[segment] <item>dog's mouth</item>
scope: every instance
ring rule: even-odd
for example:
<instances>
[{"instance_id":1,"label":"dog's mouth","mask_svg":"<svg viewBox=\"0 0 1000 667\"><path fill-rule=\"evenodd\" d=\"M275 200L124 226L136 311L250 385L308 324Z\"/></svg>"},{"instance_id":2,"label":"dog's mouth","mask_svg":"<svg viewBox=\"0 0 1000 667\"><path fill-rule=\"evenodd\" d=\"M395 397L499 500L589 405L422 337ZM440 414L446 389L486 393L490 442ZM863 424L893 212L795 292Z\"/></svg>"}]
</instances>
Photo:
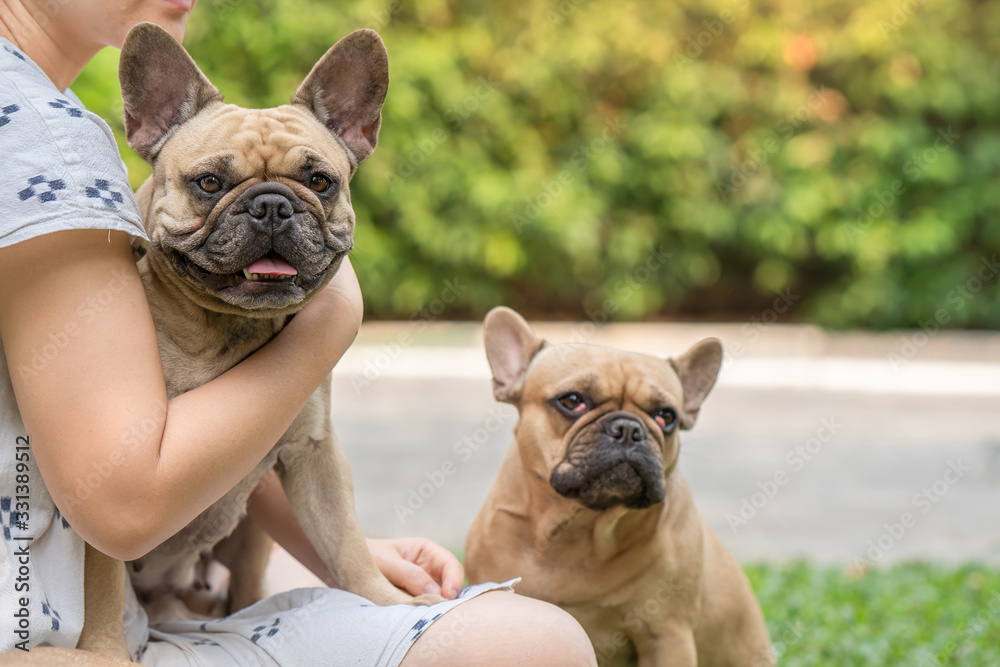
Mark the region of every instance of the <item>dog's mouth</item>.
<instances>
[{"instance_id":1,"label":"dog's mouth","mask_svg":"<svg viewBox=\"0 0 1000 667\"><path fill-rule=\"evenodd\" d=\"M300 273L296 268L276 251L272 250L238 271L224 274L210 271L202 267L185 254L178 252L169 253L179 274L187 276L203 287L199 288L213 293L225 301L253 310L285 307L303 300L310 291L320 284L329 271L345 253L338 255L323 271L312 275ZM265 297L262 302L259 297Z\"/></svg>"},{"instance_id":2,"label":"dog's mouth","mask_svg":"<svg viewBox=\"0 0 1000 667\"><path fill-rule=\"evenodd\" d=\"M299 272L276 252L272 251L241 270L246 280L281 281L291 280L293 284Z\"/></svg>"},{"instance_id":3,"label":"dog's mouth","mask_svg":"<svg viewBox=\"0 0 1000 667\"><path fill-rule=\"evenodd\" d=\"M302 281L296 269L276 252L272 250L237 272L222 274L209 271L203 268L186 255L179 253L172 253L176 259L180 262L187 273L214 290L237 286L247 282L256 282L278 284L283 283L297 285Z\"/></svg>"},{"instance_id":4,"label":"dog's mouth","mask_svg":"<svg viewBox=\"0 0 1000 667\"><path fill-rule=\"evenodd\" d=\"M565 461L554 469L550 478L550 484L554 490L564 497L576 500L591 510L603 511L619 505L634 509L642 509L660 502L666 497L662 466L652 457L625 453L617 453L600 461L588 461L578 465Z\"/></svg>"}]
</instances>

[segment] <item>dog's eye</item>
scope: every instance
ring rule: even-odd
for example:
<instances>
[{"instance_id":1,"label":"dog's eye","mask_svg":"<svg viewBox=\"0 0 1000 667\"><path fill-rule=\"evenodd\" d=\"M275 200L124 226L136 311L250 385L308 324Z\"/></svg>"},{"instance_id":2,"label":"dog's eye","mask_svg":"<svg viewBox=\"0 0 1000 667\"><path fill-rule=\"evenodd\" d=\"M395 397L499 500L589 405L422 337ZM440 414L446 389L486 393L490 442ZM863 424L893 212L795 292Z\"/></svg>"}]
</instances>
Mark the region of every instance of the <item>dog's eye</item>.
<instances>
[{"instance_id":1,"label":"dog's eye","mask_svg":"<svg viewBox=\"0 0 1000 667\"><path fill-rule=\"evenodd\" d=\"M678 421L677 412L671 408L663 408L657 410L652 413L654 420L660 427L663 431L669 433L675 429Z\"/></svg>"},{"instance_id":2,"label":"dog's eye","mask_svg":"<svg viewBox=\"0 0 1000 667\"><path fill-rule=\"evenodd\" d=\"M556 403L562 408L564 412L575 415L581 414L587 411L589 407L586 397L582 394L577 392L569 392L557 398Z\"/></svg>"},{"instance_id":3,"label":"dog's eye","mask_svg":"<svg viewBox=\"0 0 1000 667\"><path fill-rule=\"evenodd\" d=\"M198 186L206 193L213 194L219 191L222 186L221 181L214 175L208 174L199 178L197 181Z\"/></svg>"},{"instance_id":4,"label":"dog's eye","mask_svg":"<svg viewBox=\"0 0 1000 667\"><path fill-rule=\"evenodd\" d=\"M323 193L330 189L332 182L331 178L319 173L311 175L309 186L312 190L318 193Z\"/></svg>"}]
</instances>

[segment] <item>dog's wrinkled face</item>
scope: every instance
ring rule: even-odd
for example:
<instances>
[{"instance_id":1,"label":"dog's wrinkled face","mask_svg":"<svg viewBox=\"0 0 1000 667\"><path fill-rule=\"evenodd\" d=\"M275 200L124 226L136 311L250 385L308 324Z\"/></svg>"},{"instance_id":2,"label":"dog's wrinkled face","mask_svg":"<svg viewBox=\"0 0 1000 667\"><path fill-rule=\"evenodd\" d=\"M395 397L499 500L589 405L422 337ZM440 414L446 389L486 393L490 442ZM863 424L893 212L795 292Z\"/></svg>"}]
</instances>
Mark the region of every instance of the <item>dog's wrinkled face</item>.
<instances>
[{"instance_id":1,"label":"dog's wrinkled face","mask_svg":"<svg viewBox=\"0 0 1000 667\"><path fill-rule=\"evenodd\" d=\"M330 279L351 247L355 221L348 189L352 166L345 150L318 121L293 106L257 111L219 104L179 128L155 161L149 235L152 252L159 254L196 302L208 308L220 309L219 301L249 311L280 311L304 304L307 297Z\"/></svg>"},{"instance_id":2,"label":"dog's wrinkled face","mask_svg":"<svg viewBox=\"0 0 1000 667\"><path fill-rule=\"evenodd\" d=\"M665 495L664 468L673 465L678 453L678 416L683 394L679 381L665 360L593 346L567 344L546 347L537 354L528 370L520 403L521 425L518 433L538 438L537 443L550 449L550 484L560 495L576 499L590 509L603 510L619 505L635 508L643 508L662 501Z\"/></svg>"},{"instance_id":3,"label":"dog's wrinkled face","mask_svg":"<svg viewBox=\"0 0 1000 667\"><path fill-rule=\"evenodd\" d=\"M123 48L121 74L129 144L152 163L153 173L138 195L150 241L150 260L154 269L202 307L221 312L268 317L296 312L333 277L353 243L354 217L348 184L357 166L375 147L388 76L384 47L374 31L358 31L341 40L317 64L288 106L252 111L224 103L180 46L157 27L145 24L132 30Z\"/></svg>"},{"instance_id":4,"label":"dog's wrinkled face","mask_svg":"<svg viewBox=\"0 0 1000 667\"><path fill-rule=\"evenodd\" d=\"M538 476L546 478L555 491L597 512L618 506L641 509L663 501L666 492L665 479L676 463L679 451L679 430L692 427L701 403L714 383L721 361L721 346L713 339L701 342L682 357L672 360L590 345L569 344L548 345L536 337L517 314L507 309L496 309L487 316L484 332L497 398L518 405L520 417L516 433L523 463Z\"/></svg>"}]
</instances>

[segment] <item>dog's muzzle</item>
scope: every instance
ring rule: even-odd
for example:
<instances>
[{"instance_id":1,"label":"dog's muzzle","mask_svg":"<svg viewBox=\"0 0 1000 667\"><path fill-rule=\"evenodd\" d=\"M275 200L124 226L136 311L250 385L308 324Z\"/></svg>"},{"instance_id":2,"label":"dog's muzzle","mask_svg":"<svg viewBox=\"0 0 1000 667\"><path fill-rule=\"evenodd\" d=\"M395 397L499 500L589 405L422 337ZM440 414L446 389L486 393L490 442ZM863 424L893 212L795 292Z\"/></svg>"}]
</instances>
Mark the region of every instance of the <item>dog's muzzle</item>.
<instances>
[{"instance_id":1,"label":"dog's muzzle","mask_svg":"<svg viewBox=\"0 0 1000 667\"><path fill-rule=\"evenodd\" d=\"M286 184L270 182L256 183L238 196L219 217L212 231L200 246L192 250L175 250L168 255L176 272L193 280L195 285L219 299L249 313L262 313L301 307L307 297L339 268L340 262L354 244L349 235L328 238L324 232L325 221L307 207Z\"/></svg>"},{"instance_id":2,"label":"dog's muzzle","mask_svg":"<svg viewBox=\"0 0 1000 667\"><path fill-rule=\"evenodd\" d=\"M649 437L645 425L635 416L625 411L616 411L602 417L578 433L567 449L566 457L553 469L549 483L560 495L577 500L590 509L601 511L619 505L637 509L644 508L663 501L665 494L663 464L658 445Z\"/></svg>"}]
</instances>

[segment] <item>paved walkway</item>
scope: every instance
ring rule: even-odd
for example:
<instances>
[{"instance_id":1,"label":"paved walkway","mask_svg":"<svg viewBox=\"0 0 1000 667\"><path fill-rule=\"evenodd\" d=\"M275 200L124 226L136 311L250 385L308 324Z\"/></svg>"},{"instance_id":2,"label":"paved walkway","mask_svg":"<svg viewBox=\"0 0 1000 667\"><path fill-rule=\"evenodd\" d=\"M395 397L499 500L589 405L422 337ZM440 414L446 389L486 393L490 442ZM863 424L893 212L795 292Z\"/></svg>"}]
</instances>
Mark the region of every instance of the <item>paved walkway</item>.
<instances>
[{"instance_id":1,"label":"paved walkway","mask_svg":"<svg viewBox=\"0 0 1000 667\"><path fill-rule=\"evenodd\" d=\"M681 472L689 479L699 510L741 560L783 560L805 557L821 562L865 565L919 558L954 562L970 560L1000 561L1000 334L899 332L883 334L829 334L808 326L748 324L673 324L592 326L579 324L541 324L535 328L553 342L573 340L673 356L705 336L719 337L727 351L724 369L693 430L682 434ZM374 536L427 535L458 551L508 445L515 418L513 408L494 402L477 324L376 323L366 326L334 374L333 423L352 462L359 515L367 534ZM279 554L272 568L272 589L304 583Z\"/></svg>"}]
</instances>

